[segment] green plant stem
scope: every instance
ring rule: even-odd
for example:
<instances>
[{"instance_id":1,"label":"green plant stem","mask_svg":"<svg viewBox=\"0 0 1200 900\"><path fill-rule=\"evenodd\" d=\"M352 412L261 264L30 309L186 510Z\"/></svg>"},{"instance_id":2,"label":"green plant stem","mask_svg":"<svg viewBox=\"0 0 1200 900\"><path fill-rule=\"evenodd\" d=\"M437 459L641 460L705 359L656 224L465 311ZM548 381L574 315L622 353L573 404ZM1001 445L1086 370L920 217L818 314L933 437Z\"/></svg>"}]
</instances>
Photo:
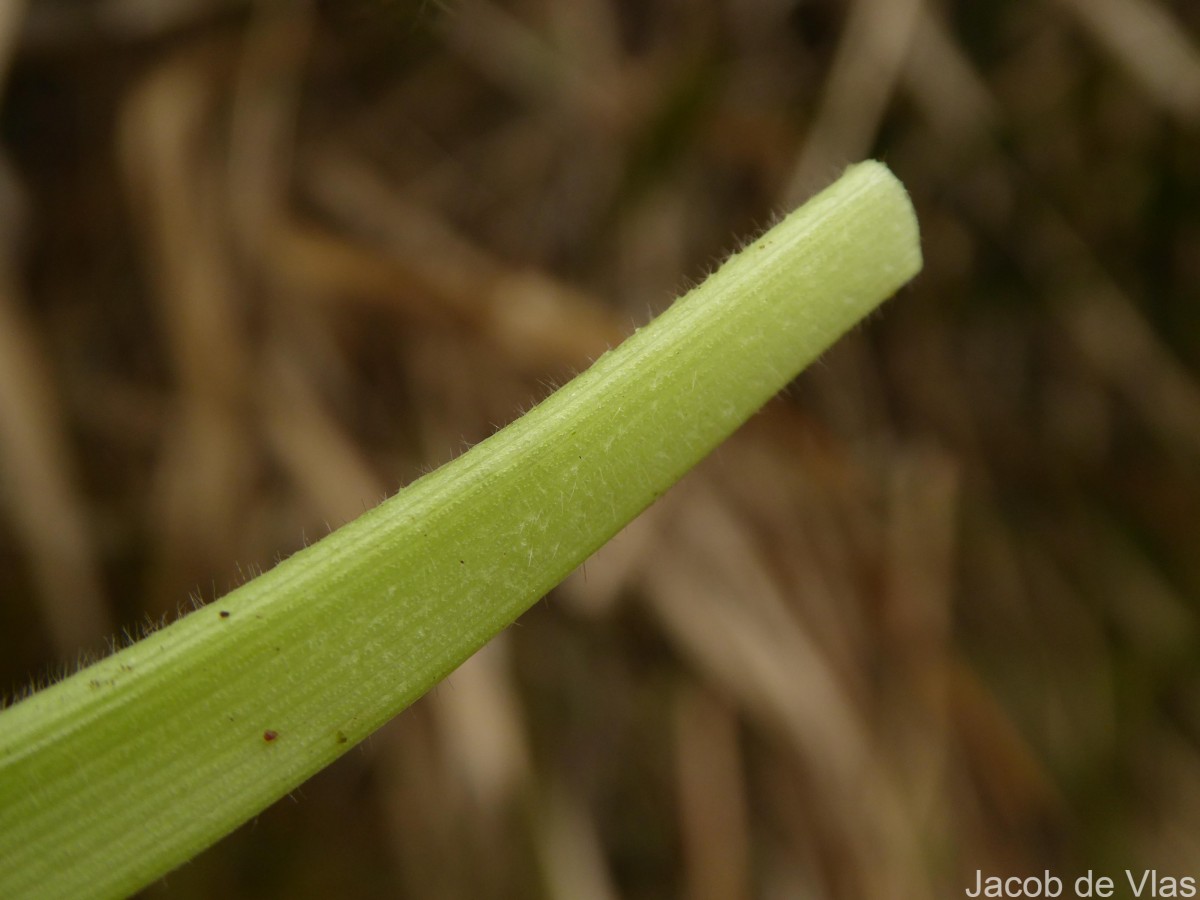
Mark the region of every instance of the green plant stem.
<instances>
[{"instance_id":1,"label":"green plant stem","mask_svg":"<svg viewBox=\"0 0 1200 900\"><path fill-rule=\"evenodd\" d=\"M741 424L823 350L917 272L921 264L916 218L901 183L880 163L863 163L728 261L716 274L522 418L367 513L223 598L0 713L0 897L124 895L160 877L283 796L405 708L534 603Z\"/></svg>"}]
</instances>

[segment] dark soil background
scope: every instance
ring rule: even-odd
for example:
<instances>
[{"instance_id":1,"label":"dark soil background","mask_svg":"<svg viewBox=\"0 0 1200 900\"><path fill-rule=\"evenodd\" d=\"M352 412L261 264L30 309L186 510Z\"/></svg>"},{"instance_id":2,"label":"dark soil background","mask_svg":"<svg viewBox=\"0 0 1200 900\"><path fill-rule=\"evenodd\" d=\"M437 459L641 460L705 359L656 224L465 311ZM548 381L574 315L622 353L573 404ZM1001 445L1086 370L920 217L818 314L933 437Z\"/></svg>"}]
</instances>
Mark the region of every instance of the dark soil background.
<instances>
[{"instance_id":1,"label":"dark soil background","mask_svg":"<svg viewBox=\"0 0 1200 900\"><path fill-rule=\"evenodd\" d=\"M0 15L0 689L14 698L132 634L220 594L511 420L855 159L882 157L910 188L922 223L926 271L564 585L419 704L303 788L144 894L148 897L680 898L890 898L960 896L978 869L1003 875L1141 869L1200 876L1200 3L1189 0L324 0L6 0Z\"/></svg>"}]
</instances>

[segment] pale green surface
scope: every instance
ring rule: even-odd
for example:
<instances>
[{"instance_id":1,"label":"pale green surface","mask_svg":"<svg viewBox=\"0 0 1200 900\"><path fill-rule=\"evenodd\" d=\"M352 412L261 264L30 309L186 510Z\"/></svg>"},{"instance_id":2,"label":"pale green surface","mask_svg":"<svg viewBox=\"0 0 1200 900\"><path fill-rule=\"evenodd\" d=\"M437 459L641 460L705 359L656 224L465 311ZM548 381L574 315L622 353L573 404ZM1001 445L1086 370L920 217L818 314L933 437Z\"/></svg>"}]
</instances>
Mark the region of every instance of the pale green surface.
<instances>
[{"instance_id":1,"label":"pale green surface","mask_svg":"<svg viewBox=\"0 0 1200 900\"><path fill-rule=\"evenodd\" d=\"M701 286L521 419L364 515L224 598L0 714L0 898L118 896L134 891L202 850L304 781L411 703L524 611L669 487L835 340L918 271L921 263L916 219L903 187L881 163L863 163L737 255ZM266 728L279 733L271 744L262 739Z\"/></svg>"}]
</instances>

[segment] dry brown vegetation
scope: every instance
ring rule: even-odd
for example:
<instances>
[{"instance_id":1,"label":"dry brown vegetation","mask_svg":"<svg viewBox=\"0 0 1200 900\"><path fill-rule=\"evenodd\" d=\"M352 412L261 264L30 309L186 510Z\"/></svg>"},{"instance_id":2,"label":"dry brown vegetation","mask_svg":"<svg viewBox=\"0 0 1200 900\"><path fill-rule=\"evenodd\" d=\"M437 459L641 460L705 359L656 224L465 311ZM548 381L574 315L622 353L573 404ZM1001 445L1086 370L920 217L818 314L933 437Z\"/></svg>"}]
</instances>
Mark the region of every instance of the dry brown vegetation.
<instances>
[{"instance_id":1,"label":"dry brown vegetation","mask_svg":"<svg viewBox=\"0 0 1200 900\"><path fill-rule=\"evenodd\" d=\"M613 344L729 251L857 158L883 157L911 189L923 226L926 273L552 595L418 705L285 801L146 893L164 897L912 898L957 895L977 868L1006 874L1142 868L1194 875L1200 835L1200 3L1162 0L326 0L8 0L0 6L0 685L20 694L32 671L49 677L129 624L174 616L190 595L208 600L478 440Z\"/></svg>"}]
</instances>

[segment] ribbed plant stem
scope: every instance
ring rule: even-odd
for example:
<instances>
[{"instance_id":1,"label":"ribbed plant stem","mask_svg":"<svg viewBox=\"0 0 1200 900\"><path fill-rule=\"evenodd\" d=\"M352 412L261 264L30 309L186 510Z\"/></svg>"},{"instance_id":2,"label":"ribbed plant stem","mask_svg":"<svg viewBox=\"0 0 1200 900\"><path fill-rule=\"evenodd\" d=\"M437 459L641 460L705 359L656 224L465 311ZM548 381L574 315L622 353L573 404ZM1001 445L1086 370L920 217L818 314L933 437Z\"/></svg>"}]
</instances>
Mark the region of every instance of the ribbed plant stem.
<instances>
[{"instance_id":1,"label":"ribbed plant stem","mask_svg":"<svg viewBox=\"0 0 1200 900\"><path fill-rule=\"evenodd\" d=\"M728 261L715 275L522 418L366 514L209 606L0 713L0 897L116 896L134 891L194 855L297 786L401 711L517 617L661 494L849 328L916 273L921 263L916 219L904 189L882 164L865 162Z\"/></svg>"}]
</instances>

